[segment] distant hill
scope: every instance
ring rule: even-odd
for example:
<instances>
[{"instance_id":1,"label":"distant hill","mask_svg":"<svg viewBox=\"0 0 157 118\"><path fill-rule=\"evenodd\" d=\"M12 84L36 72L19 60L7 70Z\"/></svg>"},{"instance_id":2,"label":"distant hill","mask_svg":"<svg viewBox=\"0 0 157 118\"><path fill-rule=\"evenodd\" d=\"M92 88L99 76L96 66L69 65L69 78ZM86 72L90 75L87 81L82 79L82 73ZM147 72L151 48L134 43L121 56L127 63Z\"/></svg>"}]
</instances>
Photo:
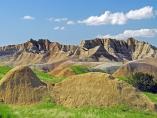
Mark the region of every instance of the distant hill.
<instances>
[{"instance_id":1,"label":"distant hill","mask_svg":"<svg viewBox=\"0 0 157 118\"><path fill-rule=\"evenodd\" d=\"M11 45L0 47L0 58L1 62L9 62L9 64L19 65L24 64L49 63L56 62L64 60L73 59L77 61L128 61L145 58L146 57L157 57L157 48L154 46L145 42L141 41L139 41L133 38L129 38L126 40L119 40L107 38L108 39L101 39L97 38L95 39L89 40L85 40L81 41L80 45L64 45L57 42L50 42L49 40L45 39L39 39L38 41L31 39L28 41L22 44L15 45Z\"/></svg>"},{"instance_id":2,"label":"distant hill","mask_svg":"<svg viewBox=\"0 0 157 118\"><path fill-rule=\"evenodd\" d=\"M144 73L148 73L154 76L154 79L157 80L157 72L156 74L157 70L157 65L156 61L157 63L157 58L149 58L151 57L142 59L139 60L131 61L121 66L113 75L116 77L129 77L135 73L140 72Z\"/></svg>"}]
</instances>

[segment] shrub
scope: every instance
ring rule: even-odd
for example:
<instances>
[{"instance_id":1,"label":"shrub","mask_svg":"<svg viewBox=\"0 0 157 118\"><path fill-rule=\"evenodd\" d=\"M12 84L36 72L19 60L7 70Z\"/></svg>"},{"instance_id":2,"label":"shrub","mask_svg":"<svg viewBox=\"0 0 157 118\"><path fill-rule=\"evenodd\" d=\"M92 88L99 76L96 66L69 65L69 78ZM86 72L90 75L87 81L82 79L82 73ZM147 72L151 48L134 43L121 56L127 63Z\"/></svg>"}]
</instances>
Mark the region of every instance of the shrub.
<instances>
[{"instance_id":1,"label":"shrub","mask_svg":"<svg viewBox=\"0 0 157 118\"><path fill-rule=\"evenodd\" d=\"M138 72L140 73L136 73L131 76L127 81L128 81L128 83L132 84L132 85L142 91L153 92L157 92L157 82L154 81L154 76L153 76L149 74L145 73Z\"/></svg>"}]
</instances>

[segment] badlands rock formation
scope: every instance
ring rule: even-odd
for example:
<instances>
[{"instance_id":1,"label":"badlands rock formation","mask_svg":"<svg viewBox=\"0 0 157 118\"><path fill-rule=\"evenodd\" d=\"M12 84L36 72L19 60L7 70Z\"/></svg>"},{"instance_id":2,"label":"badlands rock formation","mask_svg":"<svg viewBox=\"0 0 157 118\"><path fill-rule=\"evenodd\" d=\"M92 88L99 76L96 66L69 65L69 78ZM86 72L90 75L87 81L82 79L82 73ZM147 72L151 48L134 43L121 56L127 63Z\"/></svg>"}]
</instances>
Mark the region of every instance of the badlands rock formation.
<instances>
[{"instance_id":1,"label":"badlands rock formation","mask_svg":"<svg viewBox=\"0 0 157 118\"><path fill-rule=\"evenodd\" d=\"M92 72L92 73L83 74L79 75L71 76L70 79L67 79L55 85L53 89L52 96L54 100L56 103L61 104L68 107L72 107L91 106L104 107L117 105L126 104L133 107L144 109L154 110L156 109L154 103L151 102L147 97L130 85L124 82L118 80L108 74L96 72Z\"/></svg>"},{"instance_id":2,"label":"badlands rock formation","mask_svg":"<svg viewBox=\"0 0 157 118\"><path fill-rule=\"evenodd\" d=\"M30 68L23 66L19 66L21 67L17 67L8 72L0 81L0 99L6 103L13 104L29 104L38 102L43 99L41 98L47 94L47 85L39 80Z\"/></svg>"},{"instance_id":3,"label":"badlands rock formation","mask_svg":"<svg viewBox=\"0 0 157 118\"><path fill-rule=\"evenodd\" d=\"M95 48L98 47L100 47L96 49L99 49L101 46L104 50L103 51L99 51L94 54L96 55L92 54L96 57L99 57L101 60L100 56L101 57L105 57L111 60L115 60L119 61L126 60L131 60L140 59L146 57L157 57L157 48L145 42L141 42L136 40L132 38L130 38L126 40L104 39L102 39L88 40L82 41L80 46L82 47L89 52Z\"/></svg>"},{"instance_id":4,"label":"badlands rock formation","mask_svg":"<svg viewBox=\"0 0 157 118\"><path fill-rule=\"evenodd\" d=\"M18 65L24 64L51 63L69 59L73 59L79 61L119 61L132 60L139 59L147 57L157 57L157 48L145 42L138 41L132 38L125 40L105 39L100 39L96 38L98 39L80 41L82 42L78 46L70 45L63 45L56 42L50 42L49 40L45 40L41 39L37 41L36 41L32 39L29 41L25 43L17 45L12 45L1 47L0 48L0 59L7 60L5 59L9 60L9 64Z\"/></svg>"}]
</instances>

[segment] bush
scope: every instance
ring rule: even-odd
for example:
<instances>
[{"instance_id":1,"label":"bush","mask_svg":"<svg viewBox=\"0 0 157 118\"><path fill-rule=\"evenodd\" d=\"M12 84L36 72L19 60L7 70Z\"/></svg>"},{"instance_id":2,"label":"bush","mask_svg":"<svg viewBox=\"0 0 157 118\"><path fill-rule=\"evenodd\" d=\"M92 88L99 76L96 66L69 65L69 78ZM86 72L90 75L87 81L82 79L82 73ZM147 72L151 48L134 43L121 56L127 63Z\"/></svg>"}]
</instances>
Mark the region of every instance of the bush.
<instances>
[{"instance_id":1,"label":"bush","mask_svg":"<svg viewBox=\"0 0 157 118\"><path fill-rule=\"evenodd\" d=\"M153 76L149 74L145 73L138 72L140 73L136 73L131 76L128 80L128 83L132 84L132 85L142 91L151 92L157 92L157 82L154 81L154 76Z\"/></svg>"}]
</instances>

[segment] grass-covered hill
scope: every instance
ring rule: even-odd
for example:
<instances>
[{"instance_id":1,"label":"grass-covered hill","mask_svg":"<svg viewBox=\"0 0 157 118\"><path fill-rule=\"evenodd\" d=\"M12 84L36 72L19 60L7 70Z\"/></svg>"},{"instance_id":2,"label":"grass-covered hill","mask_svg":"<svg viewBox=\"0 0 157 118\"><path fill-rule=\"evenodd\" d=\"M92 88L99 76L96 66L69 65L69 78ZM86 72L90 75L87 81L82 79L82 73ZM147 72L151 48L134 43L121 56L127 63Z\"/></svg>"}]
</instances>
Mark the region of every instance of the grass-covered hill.
<instances>
[{"instance_id":1,"label":"grass-covered hill","mask_svg":"<svg viewBox=\"0 0 157 118\"><path fill-rule=\"evenodd\" d=\"M125 105L121 105L112 107L104 108L91 107L71 108L67 108L61 105L58 105L53 102L49 97L45 96L41 103L30 105L8 105L1 103L0 104L0 118L127 118L125 117L130 118L155 118L157 117L157 113L156 112L144 111L135 109ZM44 72L38 70L34 70L35 73L40 80L45 82L52 83L57 83L67 78L61 78L53 76L51 76L48 74ZM1 78L11 69L11 67L5 66L1 66L0 68L0 72ZM146 96L148 96L152 101L157 103L157 94L150 93L146 92L144 92ZM76 67L76 66L72 68L78 74L82 73L79 69L83 67Z\"/></svg>"}]
</instances>

